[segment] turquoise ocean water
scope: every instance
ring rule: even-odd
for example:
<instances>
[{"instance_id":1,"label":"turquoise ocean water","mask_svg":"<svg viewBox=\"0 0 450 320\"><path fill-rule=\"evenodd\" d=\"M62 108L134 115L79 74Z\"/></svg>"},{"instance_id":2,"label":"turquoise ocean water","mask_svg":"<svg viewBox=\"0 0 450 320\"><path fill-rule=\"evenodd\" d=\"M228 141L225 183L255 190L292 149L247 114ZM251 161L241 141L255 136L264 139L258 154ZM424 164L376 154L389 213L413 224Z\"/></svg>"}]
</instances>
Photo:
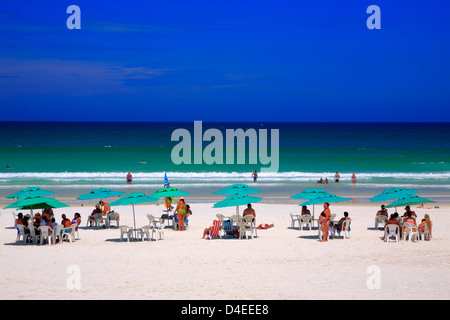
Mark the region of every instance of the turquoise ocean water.
<instances>
[{"instance_id":1,"label":"turquoise ocean water","mask_svg":"<svg viewBox=\"0 0 450 320\"><path fill-rule=\"evenodd\" d=\"M433 196L436 201L450 201L450 124L391 123L387 124L351 123L334 124L326 123L203 123L203 132L209 128L218 129L223 135L225 148L226 129L268 129L269 152L271 129L279 129L279 172L260 172L263 164L249 164L247 153L245 164L174 164L171 157L172 150L179 142L170 140L174 130L184 128L190 132L194 149L194 123L146 123L0 122L0 199L11 193L29 186L38 186L55 192L55 197L72 198L96 188L103 187L126 192L137 191L149 194L163 186L164 172L168 175L171 185L190 192L193 198L212 198L212 193L232 183L242 183L253 184L251 174L255 169L260 173L256 185L263 191L260 195L273 201L290 202L289 196L310 187L322 187L335 194L352 197L361 202L367 202L368 198L390 187L416 188L420 195ZM133 175L132 187L126 185L125 178L129 170ZM351 186L350 177L354 171L358 179L357 186ZM336 184L333 177L337 170L341 176L341 182ZM328 185L317 185L316 180L328 178ZM211 143L203 141L203 149Z\"/></svg>"}]
</instances>

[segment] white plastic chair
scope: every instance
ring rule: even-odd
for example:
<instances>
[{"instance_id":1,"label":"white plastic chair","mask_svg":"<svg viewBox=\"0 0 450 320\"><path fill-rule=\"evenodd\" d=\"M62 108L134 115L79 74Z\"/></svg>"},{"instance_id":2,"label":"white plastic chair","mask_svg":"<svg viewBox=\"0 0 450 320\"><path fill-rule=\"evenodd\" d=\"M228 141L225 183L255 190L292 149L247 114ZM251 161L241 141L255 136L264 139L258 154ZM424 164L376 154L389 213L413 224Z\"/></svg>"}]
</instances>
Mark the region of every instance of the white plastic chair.
<instances>
[{"instance_id":1,"label":"white plastic chair","mask_svg":"<svg viewBox=\"0 0 450 320\"><path fill-rule=\"evenodd\" d=\"M243 217L240 215L232 215L231 218L233 227L234 226L238 226L239 222L242 222L243 221Z\"/></svg>"},{"instance_id":2,"label":"white plastic chair","mask_svg":"<svg viewBox=\"0 0 450 320\"><path fill-rule=\"evenodd\" d=\"M41 226L39 227L40 235L40 243L41 245L44 244L45 239L49 245L51 245L53 240L53 232L50 231L50 227L48 226Z\"/></svg>"},{"instance_id":3,"label":"white plastic chair","mask_svg":"<svg viewBox=\"0 0 450 320\"><path fill-rule=\"evenodd\" d=\"M28 229L30 232L30 233L26 235L25 239L25 243L29 237L30 241L31 242L34 244L37 244L37 241L36 228L31 222L28 227Z\"/></svg>"},{"instance_id":4,"label":"white plastic chair","mask_svg":"<svg viewBox=\"0 0 450 320\"><path fill-rule=\"evenodd\" d=\"M76 224L72 224L70 227L66 228L62 228L61 233L62 231L62 241L61 241L62 243L65 239L69 241L70 243L75 241L75 230L77 225Z\"/></svg>"},{"instance_id":5,"label":"white plastic chair","mask_svg":"<svg viewBox=\"0 0 450 320\"><path fill-rule=\"evenodd\" d=\"M152 231L152 239L156 239L154 240L158 239L153 236L154 234L159 235L159 239L162 240L164 237L164 228L166 227L166 223L164 222L157 228L153 228Z\"/></svg>"},{"instance_id":6,"label":"white plastic chair","mask_svg":"<svg viewBox=\"0 0 450 320\"><path fill-rule=\"evenodd\" d=\"M251 234L252 239L253 238L257 236L256 229L255 221L255 217L251 215L247 215L243 217L243 221L245 226L245 232L247 236L247 240L248 238L247 232L248 230Z\"/></svg>"},{"instance_id":7,"label":"white plastic chair","mask_svg":"<svg viewBox=\"0 0 450 320\"><path fill-rule=\"evenodd\" d=\"M309 230L311 230L312 216L308 214L304 215L301 215L300 218L300 225L299 227L302 231L304 225L308 227Z\"/></svg>"},{"instance_id":8,"label":"white plastic chair","mask_svg":"<svg viewBox=\"0 0 450 320\"><path fill-rule=\"evenodd\" d=\"M27 234L25 234L25 229L26 229L24 225L20 224L18 224L17 227L18 231L17 235L16 242L20 241L20 237L22 237L22 240L25 244L26 242Z\"/></svg>"},{"instance_id":9,"label":"white plastic chair","mask_svg":"<svg viewBox=\"0 0 450 320\"><path fill-rule=\"evenodd\" d=\"M59 239L59 242L62 243L62 237L61 233L63 228L63 225L59 225L61 224L57 225L53 228L53 239L55 244L56 244L56 240Z\"/></svg>"},{"instance_id":10,"label":"white plastic chair","mask_svg":"<svg viewBox=\"0 0 450 320\"><path fill-rule=\"evenodd\" d=\"M344 239L348 238L349 240L350 238L350 228L351 220L349 219L345 220L344 220L342 224L342 228L340 232L340 234L343 238Z\"/></svg>"},{"instance_id":11,"label":"white plastic chair","mask_svg":"<svg viewBox=\"0 0 450 320\"><path fill-rule=\"evenodd\" d=\"M243 239L244 235L248 240L246 225L247 224L243 221L241 221L237 223L237 225L239 229L239 239Z\"/></svg>"},{"instance_id":12,"label":"white plastic chair","mask_svg":"<svg viewBox=\"0 0 450 320\"><path fill-rule=\"evenodd\" d=\"M158 226L159 223L160 225L160 221L159 218L155 218L153 215L149 214L147 214L147 217L149 221L149 225L153 228L159 227Z\"/></svg>"},{"instance_id":13,"label":"white plastic chair","mask_svg":"<svg viewBox=\"0 0 450 320\"><path fill-rule=\"evenodd\" d=\"M384 241L387 242L389 241L391 237L394 237L396 242L400 241L399 240L400 234L400 227L396 224L388 224L387 226L386 224L385 230Z\"/></svg>"},{"instance_id":14,"label":"white plastic chair","mask_svg":"<svg viewBox=\"0 0 450 320\"><path fill-rule=\"evenodd\" d=\"M120 236L120 241L124 240L123 239L123 236L125 235L127 236L127 240L129 243L129 241L132 236L132 230L129 226L123 225L121 225L120 228L121 235Z\"/></svg>"},{"instance_id":15,"label":"white plastic chair","mask_svg":"<svg viewBox=\"0 0 450 320\"><path fill-rule=\"evenodd\" d=\"M408 238L409 243L414 237L413 241L418 239L419 236L418 227L413 224L405 222L403 225L405 232L404 236L406 237L404 239Z\"/></svg>"},{"instance_id":16,"label":"white plastic chair","mask_svg":"<svg viewBox=\"0 0 450 320\"><path fill-rule=\"evenodd\" d=\"M424 241L425 240L431 240L431 234L428 228L428 226L426 223L424 226L424 231L422 232L419 231L419 238Z\"/></svg>"},{"instance_id":17,"label":"white plastic chair","mask_svg":"<svg viewBox=\"0 0 450 320\"><path fill-rule=\"evenodd\" d=\"M109 226L108 221L108 219L103 217L102 213L97 213L93 215L95 227L100 228L102 222L105 223L106 227L108 227Z\"/></svg>"},{"instance_id":18,"label":"white plastic chair","mask_svg":"<svg viewBox=\"0 0 450 320\"><path fill-rule=\"evenodd\" d=\"M18 215L16 215L13 211L12 213L14 221L14 228L17 226L16 221L18 217Z\"/></svg>"},{"instance_id":19,"label":"white plastic chair","mask_svg":"<svg viewBox=\"0 0 450 320\"><path fill-rule=\"evenodd\" d=\"M387 221L387 216L383 215L377 215L375 218L375 229L378 229L378 225L380 224L384 227Z\"/></svg>"},{"instance_id":20,"label":"white plastic chair","mask_svg":"<svg viewBox=\"0 0 450 320\"><path fill-rule=\"evenodd\" d=\"M109 223L108 224L110 228L112 222L114 222L115 223L117 228L121 227L120 226L120 218L119 213L118 213L114 211L110 211L107 215L108 219L109 219Z\"/></svg>"},{"instance_id":21,"label":"white plastic chair","mask_svg":"<svg viewBox=\"0 0 450 320\"><path fill-rule=\"evenodd\" d=\"M291 228L295 228L295 224L297 221L298 225L299 230L301 225L300 215L294 215L291 213L290 212L291 222Z\"/></svg>"},{"instance_id":22,"label":"white plastic chair","mask_svg":"<svg viewBox=\"0 0 450 320\"><path fill-rule=\"evenodd\" d=\"M147 240L151 240L150 234L150 230L154 229L149 225L145 225L140 229L139 234L141 238L142 241L146 240L143 238L147 238Z\"/></svg>"}]
</instances>

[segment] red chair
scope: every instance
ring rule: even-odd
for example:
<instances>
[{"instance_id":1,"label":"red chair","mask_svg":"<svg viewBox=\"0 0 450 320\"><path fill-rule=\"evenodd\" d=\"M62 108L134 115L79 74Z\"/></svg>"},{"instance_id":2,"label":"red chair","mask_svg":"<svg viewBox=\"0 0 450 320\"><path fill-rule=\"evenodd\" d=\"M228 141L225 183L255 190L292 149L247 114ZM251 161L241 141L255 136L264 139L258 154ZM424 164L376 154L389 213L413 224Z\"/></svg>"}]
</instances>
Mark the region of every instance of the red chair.
<instances>
[{"instance_id":1,"label":"red chair","mask_svg":"<svg viewBox=\"0 0 450 320\"><path fill-rule=\"evenodd\" d=\"M207 238L210 239L218 237L222 238L220 234L221 225L221 221L219 220L214 220L213 222L213 226L205 229L203 238Z\"/></svg>"}]
</instances>

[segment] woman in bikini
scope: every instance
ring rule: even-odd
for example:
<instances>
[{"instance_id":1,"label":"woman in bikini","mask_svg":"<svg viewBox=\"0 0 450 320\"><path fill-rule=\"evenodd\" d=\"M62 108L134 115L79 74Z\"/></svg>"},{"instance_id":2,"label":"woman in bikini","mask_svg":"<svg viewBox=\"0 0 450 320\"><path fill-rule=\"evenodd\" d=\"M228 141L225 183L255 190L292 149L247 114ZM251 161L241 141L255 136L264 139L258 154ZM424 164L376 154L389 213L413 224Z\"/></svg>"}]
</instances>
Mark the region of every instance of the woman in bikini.
<instances>
[{"instance_id":1,"label":"woman in bikini","mask_svg":"<svg viewBox=\"0 0 450 320\"><path fill-rule=\"evenodd\" d=\"M319 219L319 223L321 226L323 237L324 238L320 241L322 242L326 242L328 238L328 229L330 224L330 220L329 219L331 214L330 211L329 207L329 203L324 203L324 209L322 213L320 214Z\"/></svg>"},{"instance_id":2,"label":"woman in bikini","mask_svg":"<svg viewBox=\"0 0 450 320\"><path fill-rule=\"evenodd\" d=\"M174 214L177 214L178 220L178 231L184 230L184 220L187 210L187 205L186 205L183 197L181 197L177 204L177 206L174 212Z\"/></svg>"}]
</instances>

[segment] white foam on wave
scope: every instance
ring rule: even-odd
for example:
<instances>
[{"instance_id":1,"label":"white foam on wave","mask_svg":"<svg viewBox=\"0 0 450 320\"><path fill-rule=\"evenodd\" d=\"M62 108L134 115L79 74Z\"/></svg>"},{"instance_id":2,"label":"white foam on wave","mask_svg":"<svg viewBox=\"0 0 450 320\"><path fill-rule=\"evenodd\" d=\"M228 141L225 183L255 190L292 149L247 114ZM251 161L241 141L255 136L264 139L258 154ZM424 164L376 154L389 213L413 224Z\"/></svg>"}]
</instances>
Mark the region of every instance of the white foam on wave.
<instances>
[{"instance_id":1,"label":"white foam on wave","mask_svg":"<svg viewBox=\"0 0 450 320\"><path fill-rule=\"evenodd\" d=\"M122 172L8 172L4 173L0 173L0 181L21 180L49 180L59 182L67 182L81 180L121 181L126 178L126 173ZM358 180L385 179L431 180L446 180L450 179L450 172L363 172L356 174ZM222 181L226 181L234 179L249 179L252 173L246 172L166 172L170 180ZM315 181L320 178L334 179L335 172L276 172L258 173L259 177L265 181L279 182L288 181ZM145 181L160 181L164 179L164 173L160 172L136 172L132 175L134 180ZM352 173L340 173L341 180L350 180Z\"/></svg>"}]
</instances>

